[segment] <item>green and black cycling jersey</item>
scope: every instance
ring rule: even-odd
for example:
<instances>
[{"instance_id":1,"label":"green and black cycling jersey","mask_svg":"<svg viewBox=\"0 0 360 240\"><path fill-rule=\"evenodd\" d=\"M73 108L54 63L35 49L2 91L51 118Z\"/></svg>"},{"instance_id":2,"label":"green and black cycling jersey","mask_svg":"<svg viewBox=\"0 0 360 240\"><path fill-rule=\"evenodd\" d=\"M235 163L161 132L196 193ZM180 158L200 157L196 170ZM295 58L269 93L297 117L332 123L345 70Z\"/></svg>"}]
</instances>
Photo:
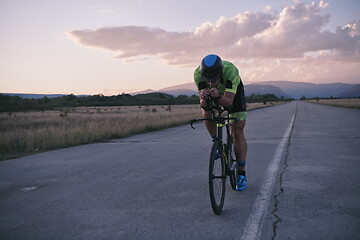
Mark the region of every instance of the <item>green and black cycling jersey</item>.
<instances>
[{"instance_id":1,"label":"green and black cycling jersey","mask_svg":"<svg viewBox=\"0 0 360 240\"><path fill-rule=\"evenodd\" d=\"M221 76L221 82L217 88L222 95L226 92L230 92L236 94L234 98L232 106L228 113L246 112L246 103L244 91L244 87L237 68L235 65L227 61L223 61L223 68ZM199 91L205 89L210 89L205 79L201 76L200 67L198 67L194 73L194 81Z\"/></svg>"}]
</instances>

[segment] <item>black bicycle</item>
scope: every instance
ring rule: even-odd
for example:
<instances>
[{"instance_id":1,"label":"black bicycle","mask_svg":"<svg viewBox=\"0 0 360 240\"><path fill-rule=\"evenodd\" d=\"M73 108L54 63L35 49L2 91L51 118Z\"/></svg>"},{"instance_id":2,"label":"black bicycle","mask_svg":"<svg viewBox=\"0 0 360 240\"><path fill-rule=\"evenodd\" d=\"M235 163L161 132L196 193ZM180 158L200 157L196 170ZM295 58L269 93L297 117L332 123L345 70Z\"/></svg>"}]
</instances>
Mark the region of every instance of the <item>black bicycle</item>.
<instances>
[{"instance_id":1,"label":"black bicycle","mask_svg":"<svg viewBox=\"0 0 360 240\"><path fill-rule=\"evenodd\" d=\"M190 123L192 128L195 129L193 125L195 122L204 121L213 121L217 123L217 128L216 135L212 138L213 144L210 155L209 166L209 189L211 205L214 213L218 215L221 214L223 208L225 196L225 189L227 177L229 177L231 186L233 190L236 190L237 171L236 170L237 163L234 157L233 146L233 140L230 128L230 121L232 120L239 121L235 118L230 118L228 112L225 116L223 113L228 110L219 105L210 98L207 102L207 110L212 112L212 118L205 118L193 119ZM226 143L223 139L223 128L226 127Z\"/></svg>"}]
</instances>

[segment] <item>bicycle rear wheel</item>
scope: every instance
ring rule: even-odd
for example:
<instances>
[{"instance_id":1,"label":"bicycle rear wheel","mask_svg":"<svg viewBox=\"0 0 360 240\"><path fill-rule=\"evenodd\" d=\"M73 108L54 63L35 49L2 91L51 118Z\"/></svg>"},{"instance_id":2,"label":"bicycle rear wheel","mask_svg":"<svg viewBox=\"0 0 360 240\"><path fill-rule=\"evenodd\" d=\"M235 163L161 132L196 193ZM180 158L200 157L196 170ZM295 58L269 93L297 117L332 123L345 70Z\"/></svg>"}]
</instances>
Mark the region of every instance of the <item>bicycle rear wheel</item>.
<instances>
[{"instance_id":1,"label":"bicycle rear wheel","mask_svg":"<svg viewBox=\"0 0 360 240\"><path fill-rule=\"evenodd\" d=\"M226 181L225 168L224 159L222 151L222 145L218 142L214 142L211 152L210 156L209 167L209 189L211 205L213 210L215 214L219 215L222 211L224 203L225 193L225 185Z\"/></svg>"},{"instance_id":2,"label":"bicycle rear wheel","mask_svg":"<svg viewBox=\"0 0 360 240\"><path fill-rule=\"evenodd\" d=\"M235 167L235 171L229 176L232 189L235 190L236 190L237 178L236 169Z\"/></svg>"},{"instance_id":3,"label":"bicycle rear wheel","mask_svg":"<svg viewBox=\"0 0 360 240\"><path fill-rule=\"evenodd\" d=\"M230 179L230 183L233 190L236 190L237 178L237 163L236 158L233 157L233 153L232 150L234 149L230 149L229 152L229 165L230 171L231 173L229 177Z\"/></svg>"}]
</instances>

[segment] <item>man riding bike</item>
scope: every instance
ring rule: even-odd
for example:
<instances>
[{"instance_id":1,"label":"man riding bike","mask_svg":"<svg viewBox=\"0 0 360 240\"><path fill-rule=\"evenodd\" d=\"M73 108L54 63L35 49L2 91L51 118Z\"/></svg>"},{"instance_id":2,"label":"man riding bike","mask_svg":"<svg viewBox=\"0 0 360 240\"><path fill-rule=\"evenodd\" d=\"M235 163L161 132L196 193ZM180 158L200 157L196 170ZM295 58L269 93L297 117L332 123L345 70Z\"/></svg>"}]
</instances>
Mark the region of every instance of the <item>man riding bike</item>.
<instances>
[{"instance_id":1,"label":"man riding bike","mask_svg":"<svg viewBox=\"0 0 360 240\"><path fill-rule=\"evenodd\" d=\"M203 110L203 118L211 118L212 116L211 112L207 110L207 99L210 97L228 110L229 116L233 118L237 118L238 121L231 121L231 131L233 136L234 150L238 165L237 168L238 176L236 189L240 191L245 189L247 182L245 169L247 150L247 142L244 133L244 129L246 122L246 105L244 91L244 87L237 68L231 62L223 61L218 55L207 55L202 59L201 64L194 72L194 80L199 92L200 105ZM216 132L216 123L212 121L205 121L205 125L211 137L214 137Z\"/></svg>"}]
</instances>

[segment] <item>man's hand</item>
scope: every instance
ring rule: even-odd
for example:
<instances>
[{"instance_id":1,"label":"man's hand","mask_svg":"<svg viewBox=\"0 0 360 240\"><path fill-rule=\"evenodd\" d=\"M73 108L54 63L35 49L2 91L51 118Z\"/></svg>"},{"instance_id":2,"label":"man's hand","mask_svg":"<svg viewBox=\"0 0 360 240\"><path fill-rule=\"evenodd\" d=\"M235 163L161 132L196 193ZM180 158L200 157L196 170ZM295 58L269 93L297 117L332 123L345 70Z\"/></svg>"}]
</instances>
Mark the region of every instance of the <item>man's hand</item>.
<instances>
[{"instance_id":1,"label":"man's hand","mask_svg":"<svg viewBox=\"0 0 360 240\"><path fill-rule=\"evenodd\" d=\"M208 99L210 95L210 90L206 89L203 89L200 93L201 98L204 99Z\"/></svg>"},{"instance_id":2,"label":"man's hand","mask_svg":"<svg viewBox=\"0 0 360 240\"><path fill-rule=\"evenodd\" d=\"M212 88L211 90L210 88L210 96L215 99L218 99L220 97L220 93L216 88Z\"/></svg>"},{"instance_id":3,"label":"man's hand","mask_svg":"<svg viewBox=\"0 0 360 240\"><path fill-rule=\"evenodd\" d=\"M203 89L200 93L201 98L204 99L209 99L207 98L211 97L215 99L216 99L220 97L220 92L215 88L211 88L213 89L208 90L210 89Z\"/></svg>"}]
</instances>

